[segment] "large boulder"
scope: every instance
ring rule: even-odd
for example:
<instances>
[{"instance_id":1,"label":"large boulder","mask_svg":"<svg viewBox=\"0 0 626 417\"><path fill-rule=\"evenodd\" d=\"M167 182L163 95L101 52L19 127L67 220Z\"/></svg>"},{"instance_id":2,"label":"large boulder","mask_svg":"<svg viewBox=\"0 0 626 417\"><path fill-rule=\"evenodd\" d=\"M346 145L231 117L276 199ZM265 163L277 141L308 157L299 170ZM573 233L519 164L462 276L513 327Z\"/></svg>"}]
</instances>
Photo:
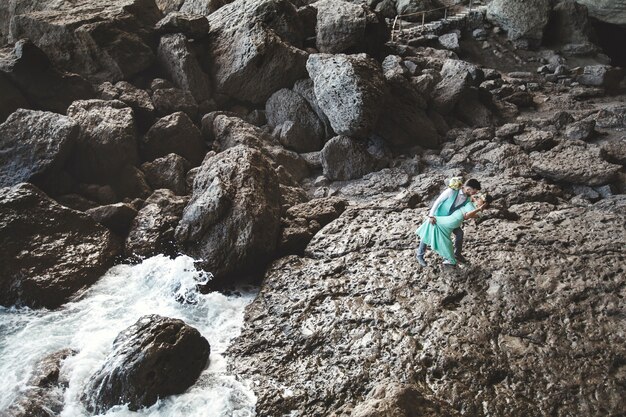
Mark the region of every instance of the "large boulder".
<instances>
[{"instance_id":1,"label":"large boulder","mask_svg":"<svg viewBox=\"0 0 626 417\"><path fill-rule=\"evenodd\" d=\"M206 152L206 147L200 131L184 112L178 112L161 118L153 125L142 139L140 147L142 158L147 161L151 161L157 158L165 156L172 153L182 156L190 162L192 166L196 166L200 164Z\"/></svg>"},{"instance_id":2,"label":"large boulder","mask_svg":"<svg viewBox=\"0 0 626 417\"><path fill-rule=\"evenodd\" d=\"M155 159L154 161L142 164L141 168L144 173L149 184L154 189L159 189L164 188L172 190L177 195L186 195L186 175L190 167L189 162L181 156L172 153L163 157Z\"/></svg>"},{"instance_id":3,"label":"large boulder","mask_svg":"<svg viewBox=\"0 0 626 417\"><path fill-rule=\"evenodd\" d=\"M0 102L0 108L7 106L14 111L16 105L27 108L31 106L41 110L47 110L59 113L65 113L69 105L75 100L91 98L96 95L90 83L79 75L63 72L56 69L45 54L30 41L22 39L16 42L13 49L0 49L0 86L5 85Z\"/></svg>"},{"instance_id":4,"label":"large boulder","mask_svg":"<svg viewBox=\"0 0 626 417\"><path fill-rule=\"evenodd\" d=\"M372 154L368 150L366 143L346 136L338 136L329 140L325 145L321 152L321 159L324 175L331 180L346 180L358 178L375 170L377 165L377 162Z\"/></svg>"},{"instance_id":5,"label":"large boulder","mask_svg":"<svg viewBox=\"0 0 626 417\"><path fill-rule=\"evenodd\" d=\"M438 19L444 17L444 9L445 7L443 2L439 0L396 0L396 11L397 15L402 15L402 19L407 21L420 22L422 21L422 15L425 14L424 18L429 21Z\"/></svg>"},{"instance_id":6,"label":"large boulder","mask_svg":"<svg viewBox=\"0 0 626 417\"><path fill-rule=\"evenodd\" d=\"M540 175L550 180L590 186L595 186L604 185L612 182L617 176L622 167L618 165L607 162L601 158L598 151L586 148L583 144L573 142L563 144L556 147L547 152L531 154L532 162L532 169Z\"/></svg>"},{"instance_id":7,"label":"large boulder","mask_svg":"<svg viewBox=\"0 0 626 417\"><path fill-rule=\"evenodd\" d=\"M125 256L141 259L160 254L169 254L174 255L176 251L174 232L181 218L183 210L188 202L188 197L176 196L172 191L165 189L158 189L146 201L135 217L131 225L129 234L125 242Z\"/></svg>"},{"instance_id":8,"label":"large boulder","mask_svg":"<svg viewBox=\"0 0 626 417\"><path fill-rule=\"evenodd\" d=\"M151 126L154 121L155 108L148 92L137 87L125 81L120 81L113 85L109 82L102 83L98 88L100 94L100 98L104 100L118 100L125 103L133 109L135 119L140 129L144 130Z\"/></svg>"},{"instance_id":9,"label":"large boulder","mask_svg":"<svg viewBox=\"0 0 626 417\"><path fill-rule=\"evenodd\" d=\"M71 161L72 167L77 177L86 182L105 182L122 168L128 165L134 165L138 161L137 138L132 109L122 102L117 100L107 101L95 99L76 101L68 108L67 115L78 123L80 127L80 132Z\"/></svg>"},{"instance_id":10,"label":"large boulder","mask_svg":"<svg viewBox=\"0 0 626 417\"><path fill-rule=\"evenodd\" d=\"M188 45L185 35L177 33L162 36L158 49L158 61L161 66L176 85L183 90L190 92L198 103L202 103L210 99L211 93L208 75L203 71L196 56Z\"/></svg>"},{"instance_id":11,"label":"large boulder","mask_svg":"<svg viewBox=\"0 0 626 417\"><path fill-rule=\"evenodd\" d=\"M545 28L548 22L551 8L551 0L493 0L489 5L487 11L487 18L507 31L508 36L512 41L521 40L528 41L531 46L538 46L541 42L543 38Z\"/></svg>"},{"instance_id":12,"label":"large boulder","mask_svg":"<svg viewBox=\"0 0 626 417\"><path fill-rule=\"evenodd\" d=\"M286 0L236 0L209 15L210 33L209 51L212 59L212 69L216 92L238 100L259 104L264 103L271 94L281 88L290 86L305 74L306 53L297 48L301 43L300 25L296 9Z\"/></svg>"},{"instance_id":13,"label":"large boulder","mask_svg":"<svg viewBox=\"0 0 626 417\"><path fill-rule=\"evenodd\" d=\"M389 39L389 30L384 21L365 5L341 0L320 0L311 5L317 10L316 35L316 48L323 53L340 53L344 52L351 53L365 52L374 55L378 54L382 46Z\"/></svg>"},{"instance_id":14,"label":"large boulder","mask_svg":"<svg viewBox=\"0 0 626 417\"><path fill-rule=\"evenodd\" d=\"M379 64L365 54L345 55L314 54L310 56L307 62L307 69L314 84L314 89L318 104L328 118L333 129L337 134L358 137L367 137L377 123L381 110L380 102L385 99L387 91L381 68Z\"/></svg>"},{"instance_id":15,"label":"large boulder","mask_svg":"<svg viewBox=\"0 0 626 417\"><path fill-rule=\"evenodd\" d=\"M116 405L127 404L129 409L134 411L152 405L160 398L182 393L196 381L206 365L210 352L210 344L198 331L181 320L153 315L140 317L137 322L120 333L113 342L113 349L104 361L103 365L89 380L81 398L89 411L101 414Z\"/></svg>"},{"instance_id":16,"label":"large boulder","mask_svg":"<svg viewBox=\"0 0 626 417\"><path fill-rule=\"evenodd\" d=\"M176 239L186 253L199 260L203 268L211 272L219 279L238 273L259 270L259 266L270 258L278 242L280 223L280 194L277 176L269 162L259 150L242 146L236 146L205 160L195 178L190 202L185 208L182 219L176 231Z\"/></svg>"},{"instance_id":17,"label":"large boulder","mask_svg":"<svg viewBox=\"0 0 626 417\"><path fill-rule=\"evenodd\" d=\"M113 263L115 256L120 252L118 243L107 229L98 224L87 215L67 208L56 203L35 187L25 183L19 185L0 189L0 244L3 249L0 253L0 304L7 306L16 304L37 307L55 308L65 302L80 289L95 282Z\"/></svg>"},{"instance_id":18,"label":"large boulder","mask_svg":"<svg viewBox=\"0 0 626 417\"><path fill-rule=\"evenodd\" d=\"M27 0L28 6L37 3L42 7L32 7L35 11L13 15L11 22L11 38L15 40L26 38L31 40L46 53L57 67L75 72L95 82L114 81L126 79L148 68L155 58L151 46L154 42L154 25L163 17L153 0L115 0L102 3L91 0L85 0L78 2L42 2Z\"/></svg>"},{"instance_id":19,"label":"large boulder","mask_svg":"<svg viewBox=\"0 0 626 417\"><path fill-rule=\"evenodd\" d=\"M545 42L558 45L566 52L577 50L591 52L597 48L591 44L589 37L592 33L592 29L589 21L587 8L573 0L560 0L554 7L551 14L549 26L546 31Z\"/></svg>"},{"instance_id":20,"label":"large boulder","mask_svg":"<svg viewBox=\"0 0 626 417\"><path fill-rule=\"evenodd\" d=\"M626 26L626 3L622 0L575 0L579 3L584 4L588 8L590 16L601 21L612 24L619 25L623 27Z\"/></svg>"},{"instance_id":21,"label":"large boulder","mask_svg":"<svg viewBox=\"0 0 626 417\"><path fill-rule=\"evenodd\" d=\"M434 109L443 114L448 114L452 112L463 97L473 85L481 83L482 71L472 64L460 60L452 59L445 60L441 70L441 75L442 79L436 84L433 96L433 105Z\"/></svg>"},{"instance_id":22,"label":"large boulder","mask_svg":"<svg viewBox=\"0 0 626 417\"><path fill-rule=\"evenodd\" d=\"M298 152L307 152L321 150L322 142L325 137L324 125L310 106L306 99L299 94L289 89L281 89L272 95L266 103L266 115L268 123L271 127L276 127L291 122L290 126L296 135L290 136L286 136L288 140L280 140L286 147Z\"/></svg>"},{"instance_id":23,"label":"large boulder","mask_svg":"<svg viewBox=\"0 0 626 417\"><path fill-rule=\"evenodd\" d=\"M0 125L0 187L12 186L22 182L35 181L48 175L60 171L67 159L74 145L79 133L79 128L77 123L69 117L47 112L19 109Z\"/></svg>"}]
</instances>

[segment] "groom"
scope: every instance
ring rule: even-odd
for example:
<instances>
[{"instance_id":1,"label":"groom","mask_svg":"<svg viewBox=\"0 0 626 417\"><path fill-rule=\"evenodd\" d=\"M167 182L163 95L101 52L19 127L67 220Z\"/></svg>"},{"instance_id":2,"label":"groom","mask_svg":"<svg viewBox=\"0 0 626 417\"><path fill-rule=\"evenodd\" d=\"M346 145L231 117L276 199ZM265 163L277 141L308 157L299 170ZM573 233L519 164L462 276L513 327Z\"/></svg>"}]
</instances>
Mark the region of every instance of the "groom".
<instances>
[{"instance_id":1,"label":"groom","mask_svg":"<svg viewBox=\"0 0 626 417\"><path fill-rule=\"evenodd\" d=\"M468 198L481 190L481 184L475 179L468 179L460 189L447 188L435 201L429 213L430 222L436 225L436 220L435 216L446 216L461 208L466 202ZM453 230L455 237L454 245L455 251L455 257L458 262L464 263L466 260L462 255L463 230L460 227ZM419 264L424 267L428 265L424 259L426 249L426 245L422 240L417 250L417 259Z\"/></svg>"}]
</instances>

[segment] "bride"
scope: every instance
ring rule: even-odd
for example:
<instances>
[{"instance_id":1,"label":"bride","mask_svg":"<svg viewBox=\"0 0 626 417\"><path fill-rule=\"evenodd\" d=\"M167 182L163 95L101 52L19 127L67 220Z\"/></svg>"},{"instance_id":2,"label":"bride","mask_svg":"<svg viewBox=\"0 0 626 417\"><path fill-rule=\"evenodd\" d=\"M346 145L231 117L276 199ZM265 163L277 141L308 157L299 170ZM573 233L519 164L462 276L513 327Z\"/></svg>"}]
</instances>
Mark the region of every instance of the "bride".
<instances>
[{"instance_id":1,"label":"bride","mask_svg":"<svg viewBox=\"0 0 626 417\"><path fill-rule=\"evenodd\" d=\"M477 193L464 205L458 210L447 216L436 216L436 221L433 225L427 218L415 232L420 237L425 244L445 259L444 264L451 265L456 265L453 243L451 239L451 235L453 230L461 225L463 221L477 216L479 212L483 211L493 200L492 196L485 193Z\"/></svg>"}]
</instances>

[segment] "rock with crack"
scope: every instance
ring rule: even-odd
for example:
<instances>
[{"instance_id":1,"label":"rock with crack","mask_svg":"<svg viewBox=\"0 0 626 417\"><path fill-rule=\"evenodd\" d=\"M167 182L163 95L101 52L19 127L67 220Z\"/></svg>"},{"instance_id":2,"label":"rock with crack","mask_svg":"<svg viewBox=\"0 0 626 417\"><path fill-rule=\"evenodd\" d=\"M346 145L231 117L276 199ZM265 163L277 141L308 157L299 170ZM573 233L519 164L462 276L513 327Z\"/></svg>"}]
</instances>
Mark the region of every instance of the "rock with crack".
<instances>
[{"instance_id":1,"label":"rock with crack","mask_svg":"<svg viewBox=\"0 0 626 417\"><path fill-rule=\"evenodd\" d=\"M3 249L0 255L0 303L5 306L18 305L26 305L35 308L42 307L55 308L64 303L78 291L93 283L109 268L120 251L119 244L110 232L87 215L67 208L56 203L33 185L25 183L0 189L0 243Z\"/></svg>"},{"instance_id":2,"label":"rock with crack","mask_svg":"<svg viewBox=\"0 0 626 417\"><path fill-rule=\"evenodd\" d=\"M243 146L235 146L205 160L195 178L190 202L184 209L183 216L176 230L176 238L184 252L197 259L201 259L201 266L223 282L238 274L249 272L270 259L278 242L280 223L280 192L277 175L266 157L258 150Z\"/></svg>"}]
</instances>

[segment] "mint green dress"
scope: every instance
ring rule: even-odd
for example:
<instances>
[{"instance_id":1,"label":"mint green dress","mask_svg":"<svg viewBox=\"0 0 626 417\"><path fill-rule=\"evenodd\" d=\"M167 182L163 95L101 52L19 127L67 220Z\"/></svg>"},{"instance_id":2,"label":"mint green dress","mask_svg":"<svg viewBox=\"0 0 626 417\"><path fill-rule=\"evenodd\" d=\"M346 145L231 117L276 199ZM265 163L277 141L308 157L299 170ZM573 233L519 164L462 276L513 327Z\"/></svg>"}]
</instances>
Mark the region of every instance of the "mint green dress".
<instances>
[{"instance_id":1,"label":"mint green dress","mask_svg":"<svg viewBox=\"0 0 626 417\"><path fill-rule=\"evenodd\" d=\"M473 202L468 200L461 208L455 211L451 215L445 216L435 216L436 220L436 224L431 224L428 218L415 232L422 240L426 244L433 250L441 256L453 264L457 264L454 254L454 248L451 236L453 230L461 225L464 219L464 214L476 208Z\"/></svg>"}]
</instances>

